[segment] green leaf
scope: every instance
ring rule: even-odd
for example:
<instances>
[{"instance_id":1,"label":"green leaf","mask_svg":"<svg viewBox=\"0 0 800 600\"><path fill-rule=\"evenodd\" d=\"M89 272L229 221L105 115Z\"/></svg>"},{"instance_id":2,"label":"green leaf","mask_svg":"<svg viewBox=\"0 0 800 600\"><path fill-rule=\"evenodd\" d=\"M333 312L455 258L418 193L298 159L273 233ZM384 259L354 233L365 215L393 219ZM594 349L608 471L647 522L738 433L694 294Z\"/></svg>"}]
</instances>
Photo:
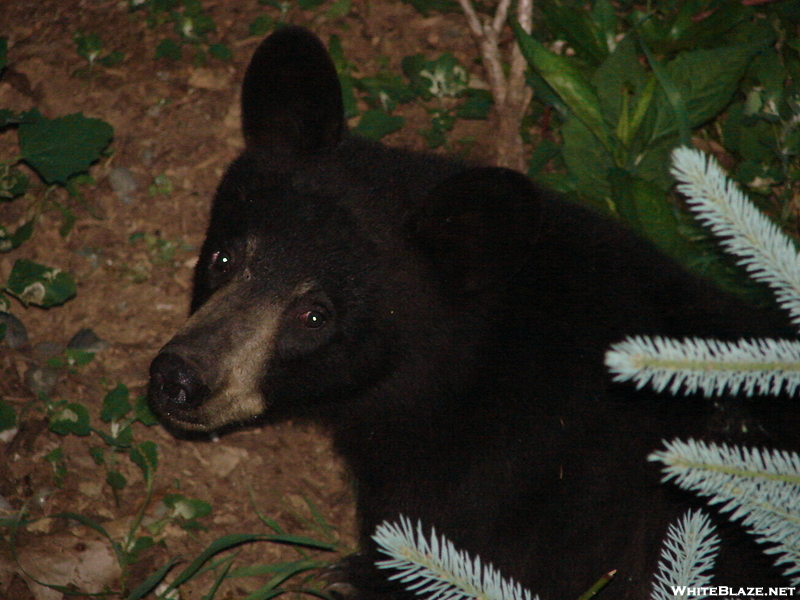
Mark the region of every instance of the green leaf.
<instances>
[{"instance_id":1,"label":"green leaf","mask_svg":"<svg viewBox=\"0 0 800 600\"><path fill-rule=\"evenodd\" d=\"M616 208L623 220L667 254L675 257L684 241L679 231L672 207L668 202L665 190L653 183L632 175L624 170L616 168L609 173L612 197Z\"/></svg>"},{"instance_id":2,"label":"green leaf","mask_svg":"<svg viewBox=\"0 0 800 600\"><path fill-rule=\"evenodd\" d=\"M112 423L111 434L108 434L100 430L95 429L94 432L98 435L110 446L117 449L122 450L130 448L133 442L133 434L132 429L129 423L121 427L117 423Z\"/></svg>"},{"instance_id":3,"label":"green leaf","mask_svg":"<svg viewBox=\"0 0 800 600\"><path fill-rule=\"evenodd\" d=\"M190 520L200 518L206 516L212 512L212 506L208 503L202 500L187 498L180 494L170 494L164 497L163 502L168 508L172 509L175 516L179 516L186 520Z\"/></svg>"},{"instance_id":4,"label":"green leaf","mask_svg":"<svg viewBox=\"0 0 800 600\"><path fill-rule=\"evenodd\" d=\"M371 108L381 109L390 113L399 105L412 101L417 97L417 92L404 82L400 76L394 73L380 72L373 76L360 78L355 83L358 88L367 94L365 99Z\"/></svg>"},{"instance_id":5,"label":"green leaf","mask_svg":"<svg viewBox=\"0 0 800 600\"><path fill-rule=\"evenodd\" d=\"M0 109L0 128L6 127L10 125L15 125L19 123L21 119L21 115L18 115L9 109Z\"/></svg>"},{"instance_id":6,"label":"green leaf","mask_svg":"<svg viewBox=\"0 0 800 600\"><path fill-rule=\"evenodd\" d=\"M66 435L71 433L80 436L85 436L91 434L90 419L89 414L87 409L84 405L76 403L69 403L62 401L52 407L49 418L49 429L53 432L60 435Z\"/></svg>"},{"instance_id":7,"label":"green leaf","mask_svg":"<svg viewBox=\"0 0 800 600\"><path fill-rule=\"evenodd\" d=\"M102 66L106 67L110 67L120 63L124 60L124 53L116 49L104 57L100 58L98 61Z\"/></svg>"},{"instance_id":8,"label":"green leaf","mask_svg":"<svg viewBox=\"0 0 800 600\"><path fill-rule=\"evenodd\" d=\"M113 128L107 123L99 119L88 118L79 113L53 119L43 117L34 109L27 114L34 118L20 123L18 132L20 146L24 160L33 167L47 184L58 183L64 185L71 176L88 170L91 164L97 160L113 138Z\"/></svg>"},{"instance_id":9,"label":"green leaf","mask_svg":"<svg viewBox=\"0 0 800 600\"><path fill-rule=\"evenodd\" d=\"M260 541L267 541L320 550L331 551L336 550L333 545L300 536L280 535L232 534L215 540L200 554L177 576L163 593L165 595L192 578L209 559L221 552L240 545Z\"/></svg>"},{"instance_id":10,"label":"green leaf","mask_svg":"<svg viewBox=\"0 0 800 600\"><path fill-rule=\"evenodd\" d=\"M6 291L16 297L25 304L32 304L46 308L62 304L76 295L76 286L72 277L56 268L52 268L24 259L18 259L15 263L6 284Z\"/></svg>"},{"instance_id":11,"label":"green leaf","mask_svg":"<svg viewBox=\"0 0 800 600\"><path fill-rule=\"evenodd\" d=\"M579 58L593 65L598 65L608 56L609 48L606 33L591 17L586 11L574 6L559 5L554 2L543 2L538 5L544 16L548 31L565 40Z\"/></svg>"},{"instance_id":12,"label":"green leaf","mask_svg":"<svg viewBox=\"0 0 800 600\"><path fill-rule=\"evenodd\" d=\"M0 252L7 252L17 248L31 237L34 227L34 219L26 222L16 229L13 233L9 235L4 227L0 225Z\"/></svg>"},{"instance_id":13,"label":"green leaf","mask_svg":"<svg viewBox=\"0 0 800 600\"><path fill-rule=\"evenodd\" d=\"M461 11L456 0L403 0L404 3L412 5L414 8L424 16L428 17L431 11L445 13Z\"/></svg>"},{"instance_id":14,"label":"green leaf","mask_svg":"<svg viewBox=\"0 0 800 600\"><path fill-rule=\"evenodd\" d=\"M146 480L150 480L157 468L158 462L158 454L157 445L150 441L145 441L130 450L129 457L142 471Z\"/></svg>"},{"instance_id":15,"label":"green leaf","mask_svg":"<svg viewBox=\"0 0 800 600\"><path fill-rule=\"evenodd\" d=\"M78 54L86 60L92 65L98 60L102 51L102 42L98 34L94 33L86 35L77 34L73 37L76 43Z\"/></svg>"},{"instance_id":16,"label":"green leaf","mask_svg":"<svg viewBox=\"0 0 800 600\"><path fill-rule=\"evenodd\" d=\"M23 194L27 191L29 184L29 179L27 175L21 171L7 164L0 165L0 200L7 200L15 198ZM0 128L2 125L2 117L0 117Z\"/></svg>"},{"instance_id":17,"label":"green leaf","mask_svg":"<svg viewBox=\"0 0 800 600\"><path fill-rule=\"evenodd\" d=\"M131 406L128 400L129 396L128 388L123 383L118 383L117 386L106 394L103 400L100 416L101 420L107 423L112 421L121 419L131 410Z\"/></svg>"},{"instance_id":18,"label":"green leaf","mask_svg":"<svg viewBox=\"0 0 800 600\"><path fill-rule=\"evenodd\" d=\"M580 119L570 118L564 125L561 132L563 141L562 156L577 185L576 190L582 199L596 208L605 212L609 212L610 185L607 176L608 171L614 166L612 158L601 143Z\"/></svg>"},{"instance_id":19,"label":"green leaf","mask_svg":"<svg viewBox=\"0 0 800 600\"><path fill-rule=\"evenodd\" d=\"M650 139L654 142L679 130L695 128L716 116L729 104L738 88L750 60L757 51L764 45L760 43L686 52L682 53L663 68L644 47L661 88L655 95L656 117Z\"/></svg>"},{"instance_id":20,"label":"green leaf","mask_svg":"<svg viewBox=\"0 0 800 600\"><path fill-rule=\"evenodd\" d=\"M324 0L297 0L297 6L302 10L311 10L321 5Z\"/></svg>"},{"instance_id":21,"label":"green leaf","mask_svg":"<svg viewBox=\"0 0 800 600\"><path fill-rule=\"evenodd\" d=\"M0 432L10 430L15 428L17 424L17 416L13 406L8 403L0 397Z\"/></svg>"},{"instance_id":22,"label":"green leaf","mask_svg":"<svg viewBox=\"0 0 800 600\"><path fill-rule=\"evenodd\" d=\"M263 37L275 27L275 21L269 15L261 15L253 20L250 24L248 31L249 35L255 37Z\"/></svg>"},{"instance_id":23,"label":"green leaf","mask_svg":"<svg viewBox=\"0 0 800 600\"><path fill-rule=\"evenodd\" d=\"M7 63L7 37L0 37L0 73L4 69Z\"/></svg>"},{"instance_id":24,"label":"green leaf","mask_svg":"<svg viewBox=\"0 0 800 600\"><path fill-rule=\"evenodd\" d=\"M467 88L469 76L466 70L452 53L444 53L435 60L427 61L420 55L405 57L402 62L402 69L410 81L412 89L425 99L437 98L454 97L461 95Z\"/></svg>"},{"instance_id":25,"label":"green leaf","mask_svg":"<svg viewBox=\"0 0 800 600\"><path fill-rule=\"evenodd\" d=\"M405 121L403 117L390 115L380 110L369 110L362 114L361 118L357 126L353 130L356 134L376 140L388 134L401 129Z\"/></svg>"},{"instance_id":26,"label":"green leaf","mask_svg":"<svg viewBox=\"0 0 800 600\"><path fill-rule=\"evenodd\" d=\"M456 110L456 117L464 119L476 119L480 120L487 119L493 103L492 93L487 90L469 89L467 98Z\"/></svg>"},{"instance_id":27,"label":"green leaf","mask_svg":"<svg viewBox=\"0 0 800 600\"><path fill-rule=\"evenodd\" d=\"M327 11L326 16L333 19L343 17L347 15L350 11L351 7L351 0L335 0Z\"/></svg>"},{"instance_id":28,"label":"green leaf","mask_svg":"<svg viewBox=\"0 0 800 600\"><path fill-rule=\"evenodd\" d=\"M174 61L180 60L182 56L181 44L172 39L167 38L161 41L158 45L155 52L155 59L163 58Z\"/></svg>"},{"instance_id":29,"label":"green leaf","mask_svg":"<svg viewBox=\"0 0 800 600\"><path fill-rule=\"evenodd\" d=\"M127 484L127 481L124 475L117 471L107 471L106 481L112 489L119 490L124 489Z\"/></svg>"},{"instance_id":30,"label":"green leaf","mask_svg":"<svg viewBox=\"0 0 800 600\"><path fill-rule=\"evenodd\" d=\"M89 453L91 457L97 466L102 466L105 462L105 456L103 448L94 446L89 449Z\"/></svg>"},{"instance_id":31,"label":"green leaf","mask_svg":"<svg viewBox=\"0 0 800 600\"><path fill-rule=\"evenodd\" d=\"M146 596L161 583L172 568L182 560L179 556L171 560L160 568L154 572L138 585L130 594L126 600L140 600Z\"/></svg>"},{"instance_id":32,"label":"green leaf","mask_svg":"<svg viewBox=\"0 0 800 600\"><path fill-rule=\"evenodd\" d=\"M230 48L226 45L221 43L213 43L215 44L210 44L208 49L211 56L219 60L226 61L232 60L232 52Z\"/></svg>"},{"instance_id":33,"label":"green leaf","mask_svg":"<svg viewBox=\"0 0 800 600\"><path fill-rule=\"evenodd\" d=\"M596 91L574 64L567 59L551 52L523 30L516 20L509 19L521 49L527 61L560 97L570 110L600 142L611 156L615 155L618 142L603 115L600 101Z\"/></svg>"},{"instance_id":34,"label":"green leaf","mask_svg":"<svg viewBox=\"0 0 800 600\"><path fill-rule=\"evenodd\" d=\"M158 423L158 421L153 413L151 412L147 403L146 397L142 396L139 396L134 403L134 412L136 419L144 425L149 427Z\"/></svg>"},{"instance_id":35,"label":"green leaf","mask_svg":"<svg viewBox=\"0 0 800 600\"><path fill-rule=\"evenodd\" d=\"M334 34L330 36L329 45L329 53L336 69L340 84L344 109L344 115L347 120L358 115L358 110L357 103L354 91L354 81L351 75L352 65L346 60L339 36Z\"/></svg>"}]
</instances>

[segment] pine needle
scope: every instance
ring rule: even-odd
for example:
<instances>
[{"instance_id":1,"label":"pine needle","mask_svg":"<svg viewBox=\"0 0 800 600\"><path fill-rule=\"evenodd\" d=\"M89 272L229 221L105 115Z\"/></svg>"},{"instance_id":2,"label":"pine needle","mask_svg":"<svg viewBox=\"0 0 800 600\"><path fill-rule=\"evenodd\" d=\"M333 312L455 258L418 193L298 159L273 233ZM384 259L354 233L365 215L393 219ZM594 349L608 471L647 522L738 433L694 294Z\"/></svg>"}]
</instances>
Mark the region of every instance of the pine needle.
<instances>
[{"instance_id":1,"label":"pine needle","mask_svg":"<svg viewBox=\"0 0 800 600\"><path fill-rule=\"evenodd\" d=\"M389 580L398 580L405 584L406 589L431 600L538 600L538 596L534 596L512 580L503 579L498 571L490 564L482 564L479 557L471 558L466 552L457 550L453 544L443 536L438 538L432 528L429 540L425 535L419 521L416 527L416 535L410 520L402 515L397 523L383 522L377 527L373 538L379 546L380 551L388 555L389 559L377 563L378 567L395 569L399 572L390 576Z\"/></svg>"}]
</instances>

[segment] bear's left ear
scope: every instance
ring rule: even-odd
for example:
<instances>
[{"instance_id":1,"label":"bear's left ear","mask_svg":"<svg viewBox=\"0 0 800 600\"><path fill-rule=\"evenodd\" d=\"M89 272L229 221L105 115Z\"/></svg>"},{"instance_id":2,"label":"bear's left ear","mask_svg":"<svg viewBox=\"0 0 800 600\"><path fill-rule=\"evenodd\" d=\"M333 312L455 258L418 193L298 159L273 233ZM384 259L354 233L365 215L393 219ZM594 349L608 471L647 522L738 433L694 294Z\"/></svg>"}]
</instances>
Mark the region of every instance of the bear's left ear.
<instances>
[{"instance_id":1,"label":"bear's left ear","mask_svg":"<svg viewBox=\"0 0 800 600\"><path fill-rule=\"evenodd\" d=\"M412 239L429 259L440 279L456 293L469 293L490 286L502 285L516 273L529 258L537 232L543 192L526 177L516 171L500 168L470 168L451 177L436 187L429 195L421 213L412 218L409 224Z\"/></svg>"},{"instance_id":2,"label":"bear's left ear","mask_svg":"<svg viewBox=\"0 0 800 600\"><path fill-rule=\"evenodd\" d=\"M244 78L241 99L243 132L247 146L262 148L282 157L303 158L336 145L340 141L345 129L341 89L335 67L325 47L316 35L301 27L287 26L279 29L264 40L254 53Z\"/></svg>"}]
</instances>

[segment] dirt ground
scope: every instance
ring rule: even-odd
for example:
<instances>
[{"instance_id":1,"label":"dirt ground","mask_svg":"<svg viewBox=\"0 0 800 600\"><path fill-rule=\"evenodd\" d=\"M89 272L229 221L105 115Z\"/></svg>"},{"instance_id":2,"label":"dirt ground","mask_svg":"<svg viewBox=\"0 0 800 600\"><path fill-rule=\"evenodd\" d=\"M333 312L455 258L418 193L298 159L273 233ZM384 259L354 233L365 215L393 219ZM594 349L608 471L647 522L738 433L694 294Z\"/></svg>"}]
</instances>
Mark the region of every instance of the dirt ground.
<instances>
[{"instance_id":1,"label":"dirt ground","mask_svg":"<svg viewBox=\"0 0 800 600\"><path fill-rule=\"evenodd\" d=\"M105 470L90 458L89 447L106 447L98 436L59 436L48 430L31 388L31 375L49 353L58 352L81 328L91 328L107 345L86 367L59 370L51 398L86 404L97 427L102 397L118 383L125 383L134 398L145 393L148 363L186 317L196 252L202 241L211 195L224 169L243 147L238 125L238 87L249 57L261 38L249 36L248 25L260 15L278 16L278 11L252 0L208 0L202 4L217 26L212 38L230 46L233 60L195 64L189 50L179 62L153 58L158 42L172 34L172 23L149 26L141 12L131 13L125 0L1 0L0 35L8 38L8 67L0 80L0 107L19 111L37 107L48 118L79 112L108 121L114 128L113 154L96 164L90 173L98 183L84 191L90 208L75 207L77 222L65 239L59 235L60 216L54 210L43 213L31 241L0 257L0 282L6 279L16 258L29 258L73 273L79 294L63 306L45 310L13 304L12 311L26 326L29 342L16 350L0 344L0 396L23 416L19 432L0 441L0 517L11 517L23 509L36 521L19 528L13 546L27 576L13 559L9 528L0 529L0 596L12 600L61 598L61 592L33 584L28 575L50 583L119 590L118 575L107 540L89 528L64 519L40 518L70 510L101 523L114 539L121 539L145 498L141 471L122 454L117 463L129 482L116 499L105 479ZM159 460L153 506L168 492L210 502L214 511L198 521L207 529L191 533L169 525L156 538L158 542L131 567L129 590L175 556L194 557L213 540L230 533L271 533L257 513L269 516L292 533L316 535L306 524L310 516L305 499L313 503L346 544L353 546L354 510L345 474L322 434L291 423L235 433L213 443L176 441L159 427L134 426L135 441L152 440L158 444ZM431 58L449 50L480 77L475 47L461 15L423 17L408 5L392 0L354 0L347 16L330 17L330 1L308 12L292 7L286 21L309 26L325 38L339 34L346 58L355 64L358 74L375 73L386 61L399 74L401 57L420 52ZM86 73L72 36L98 33L106 53L117 49L126 55L121 63ZM264 543L243 546L234 567L298 558L293 549ZM389 144L424 147L417 130L427 125L425 110L410 104L397 111L407 118L407 127L386 139ZM491 124L462 122L452 135L473 138L472 157L487 157ZM220 589L217 598L239 598L269 580L266 576L238 578ZM113 190L108 174L121 170L132 176L137 188L125 196ZM181 588L181 598L201 598L213 584L211 574ZM0 162L18 153L14 130L0 133ZM11 225L23 216L20 201L0 205L0 223ZM59 488L48 454L61 446L66 473ZM152 193L151 185L165 175L173 188L168 193ZM171 257L158 253L166 245L177 250Z\"/></svg>"}]
</instances>

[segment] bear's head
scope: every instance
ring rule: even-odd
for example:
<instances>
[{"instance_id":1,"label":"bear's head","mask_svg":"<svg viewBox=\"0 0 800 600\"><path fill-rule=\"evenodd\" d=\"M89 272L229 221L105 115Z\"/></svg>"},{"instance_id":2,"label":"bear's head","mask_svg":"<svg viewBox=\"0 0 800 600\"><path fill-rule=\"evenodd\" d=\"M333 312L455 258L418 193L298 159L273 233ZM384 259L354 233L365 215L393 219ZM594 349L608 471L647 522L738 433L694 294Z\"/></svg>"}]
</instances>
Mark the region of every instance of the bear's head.
<instances>
[{"instance_id":1,"label":"bear's head","mask_svg":"<svg viewBox=\"0 0 800 600\"><path fill-rule=\"evenodd\" d=\"M383 387L389 399L394 375L413 364L418 396L426 386L444 387L457 378L454 362L464 361L470 340L489 328L496 299L527 253L536 219L535 191L524 176L502 169L472 168L440 158L390 149L347 133L337 72L325 48L315 36L302 28L284 27L266 39L257 50L242 82L242 125L247 148L229 168L215 195L207 234L196 268L190 318L154 359L150 370L149 403L156 414L174 431L207 432L264 418L301 417L333 420L343 405L352 411L358 398Z\"/></svg>"}]
</instances>

